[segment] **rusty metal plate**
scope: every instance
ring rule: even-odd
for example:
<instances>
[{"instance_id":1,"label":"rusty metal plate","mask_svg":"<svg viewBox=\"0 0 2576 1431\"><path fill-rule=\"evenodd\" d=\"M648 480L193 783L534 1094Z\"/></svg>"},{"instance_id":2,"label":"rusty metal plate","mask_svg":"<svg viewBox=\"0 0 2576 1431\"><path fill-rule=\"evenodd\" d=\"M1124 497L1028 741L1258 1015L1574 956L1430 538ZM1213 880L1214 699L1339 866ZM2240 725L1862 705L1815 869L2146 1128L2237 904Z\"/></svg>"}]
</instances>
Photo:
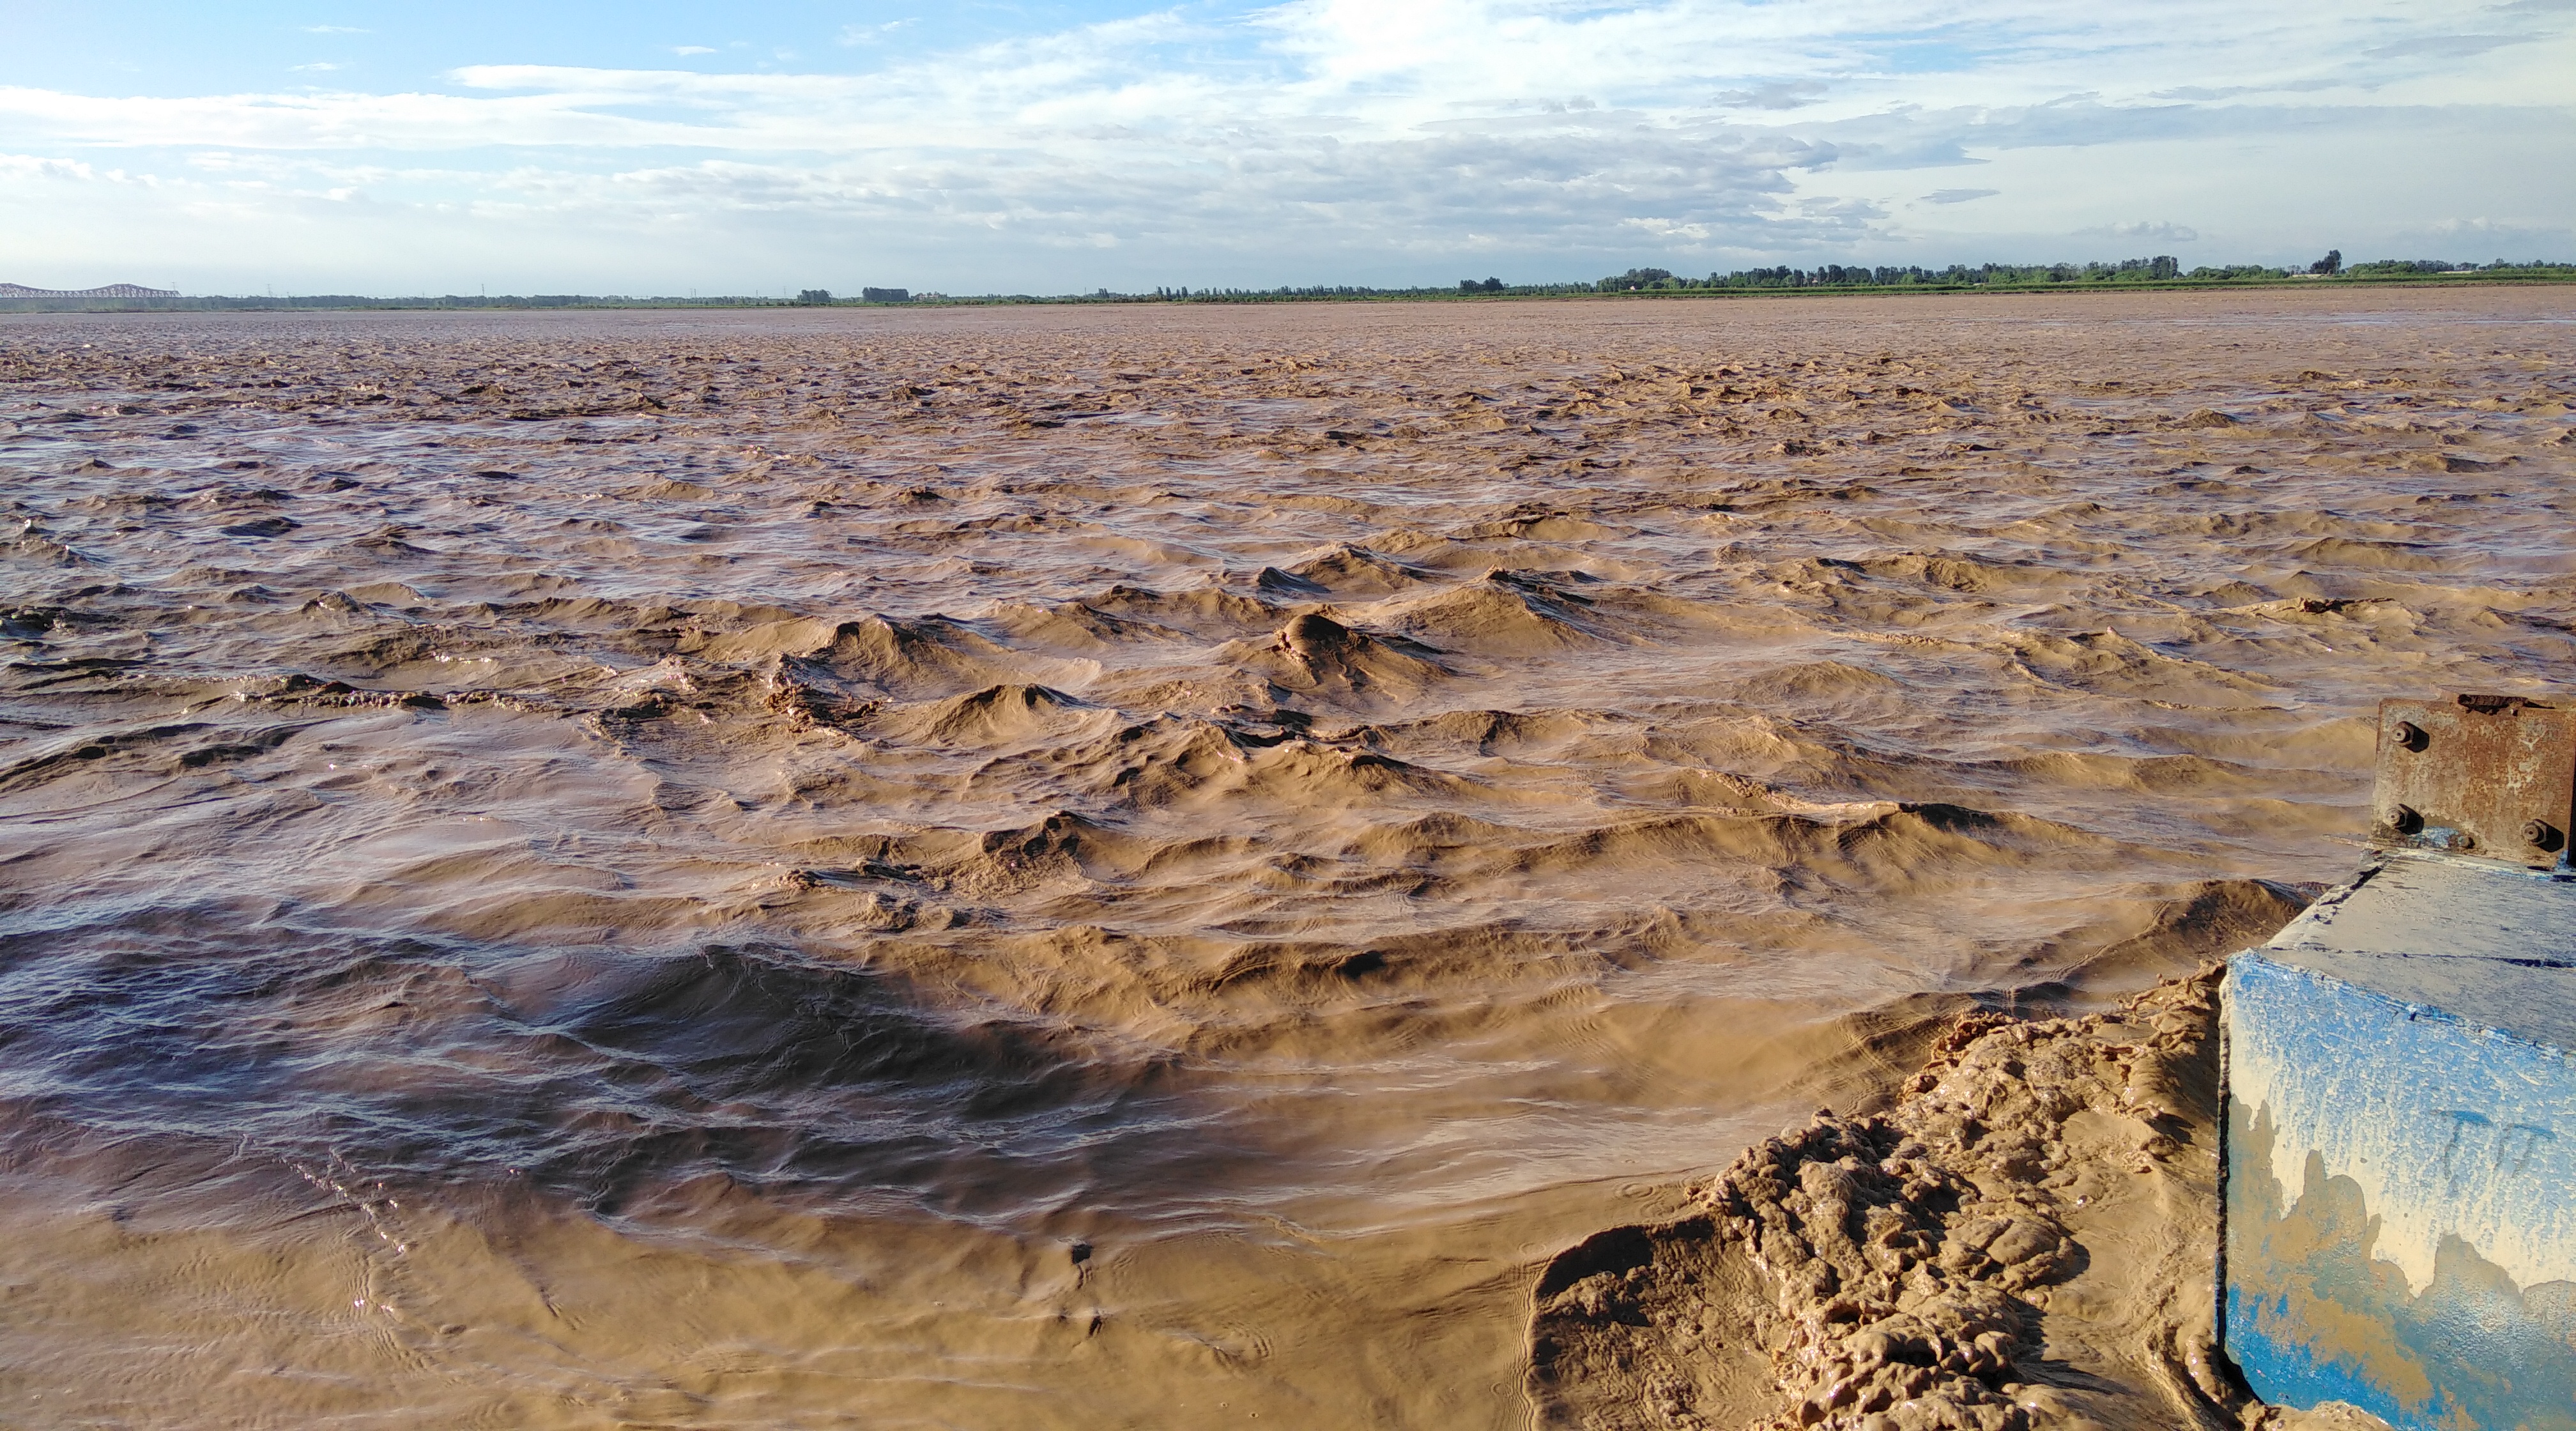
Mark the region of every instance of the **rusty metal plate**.
<instances>
[{"instance_id":1,"label":"rusty metal plate","mask_svg":"<svg viewBox=\"0 0 2576 1431\"><path fill-rule=\"evenodd\" d=\"M2571 819L2576 817L2576 709L2563 702L2467 694L2435 699L2387 699L2380 704L2373 840L2381 845L2443 851L2536 868L2566 867Z\"/></svg>"}]
</instances>

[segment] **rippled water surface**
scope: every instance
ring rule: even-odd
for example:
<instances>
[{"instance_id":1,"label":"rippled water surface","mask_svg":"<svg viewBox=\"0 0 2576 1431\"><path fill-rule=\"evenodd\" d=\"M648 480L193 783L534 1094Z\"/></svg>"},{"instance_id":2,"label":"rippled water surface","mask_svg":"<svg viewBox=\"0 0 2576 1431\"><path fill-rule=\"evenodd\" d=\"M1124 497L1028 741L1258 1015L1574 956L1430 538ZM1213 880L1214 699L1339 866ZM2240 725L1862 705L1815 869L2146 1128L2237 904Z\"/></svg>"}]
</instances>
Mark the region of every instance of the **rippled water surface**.
<instances>
[{"instance_id":1,"label":"rippled water surface","mask_svg":"<svg viewBox=\"0 0 2576 1431\"><path fill-rule=\"evenodd\" d=\"M0 319L0 1228L0 1395L27 1426L1517 1426L1524 1312L1539 1260L1799 1113L1880 1087L1927 1021L1974 998L2085 999L2255 938L2352 861L2380 694L2565 685L2576 646L2575 294L2359 291L2071 298L511 315L170 316Z\"/></svg>"}]
</instances>

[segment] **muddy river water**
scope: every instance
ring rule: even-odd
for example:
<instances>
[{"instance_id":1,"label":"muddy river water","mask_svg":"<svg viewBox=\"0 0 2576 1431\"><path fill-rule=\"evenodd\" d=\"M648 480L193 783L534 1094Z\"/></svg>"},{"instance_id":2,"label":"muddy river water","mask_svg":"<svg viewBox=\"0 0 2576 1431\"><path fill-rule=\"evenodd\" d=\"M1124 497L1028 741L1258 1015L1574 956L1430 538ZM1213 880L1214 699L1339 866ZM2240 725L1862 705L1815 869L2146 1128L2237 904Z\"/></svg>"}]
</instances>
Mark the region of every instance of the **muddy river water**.
<instances>
[{"instance_id":1,"label":"muddy river water","mask_svg":"<svg viewBox=\"0 0 2576 1431\"><path fill-rule=\"evenodd\" d=\"M2576 686L2576 289L1917 299L606 313L22 316L0 319L0 1395L23 1426L1514 1427L1536 1269L1591 1229L1648 1215L1755 1138L1910 1073L1925 1028L1976 1001L2083 1006L2257 938L2354 862L2381 694Z\"/></svg>"}]
</instances>

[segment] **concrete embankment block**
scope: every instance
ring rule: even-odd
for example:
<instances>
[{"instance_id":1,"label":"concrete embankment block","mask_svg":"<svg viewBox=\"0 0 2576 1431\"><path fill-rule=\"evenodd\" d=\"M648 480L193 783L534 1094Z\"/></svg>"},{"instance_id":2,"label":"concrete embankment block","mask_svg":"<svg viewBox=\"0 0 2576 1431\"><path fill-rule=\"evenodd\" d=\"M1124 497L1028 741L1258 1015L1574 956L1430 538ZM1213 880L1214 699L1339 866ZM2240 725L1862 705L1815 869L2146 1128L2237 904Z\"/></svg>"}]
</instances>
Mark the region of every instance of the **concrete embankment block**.
<instances>
[{"instance_id":1,"label":"concrete embankment block","mask_svg":"<svg viewBox=\"0 0 2576 1431\"><path fill-rule=\"evenodd\" d=\"M2223 1313L2226 1348L2264 1401L2298 1408L2344 1400L2403 1428L2576 1428L2576 882L2565 873L2400 849L2377 856L2357 881L2327 895L2267 945L2232 961L2224 996L2228 1092Z\"/></svg>"}]
</instances>

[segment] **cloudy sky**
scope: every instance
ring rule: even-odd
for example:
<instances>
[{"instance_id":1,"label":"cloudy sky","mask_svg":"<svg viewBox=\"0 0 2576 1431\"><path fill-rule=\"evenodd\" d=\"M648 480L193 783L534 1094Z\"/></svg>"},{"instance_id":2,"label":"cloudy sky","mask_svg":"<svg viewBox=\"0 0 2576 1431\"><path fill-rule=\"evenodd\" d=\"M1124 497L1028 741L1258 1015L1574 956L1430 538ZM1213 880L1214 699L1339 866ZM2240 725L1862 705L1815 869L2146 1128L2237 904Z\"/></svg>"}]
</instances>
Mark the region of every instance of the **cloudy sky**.
<instances>
[{"instance_id":1,"label":"cloudy sky","mask_svg":"<svg viewBox=\"0 0 2576 1431\"><path fill-rule=\"evenodd\" d=\"M2178 255L2186 264L2384 257L2576 259L2576 0L2173 0L2123 5L2065 0L1300 0L1148 7L1105 0L909 3L448 0L435 4L15 0L0 63L0 279L51 287L134 281L204 292L761 292L870 284L969 292L1589 278L1644 263L1692 274L1764 264L1984 262Z\"/></svg>"}]
</instances>

